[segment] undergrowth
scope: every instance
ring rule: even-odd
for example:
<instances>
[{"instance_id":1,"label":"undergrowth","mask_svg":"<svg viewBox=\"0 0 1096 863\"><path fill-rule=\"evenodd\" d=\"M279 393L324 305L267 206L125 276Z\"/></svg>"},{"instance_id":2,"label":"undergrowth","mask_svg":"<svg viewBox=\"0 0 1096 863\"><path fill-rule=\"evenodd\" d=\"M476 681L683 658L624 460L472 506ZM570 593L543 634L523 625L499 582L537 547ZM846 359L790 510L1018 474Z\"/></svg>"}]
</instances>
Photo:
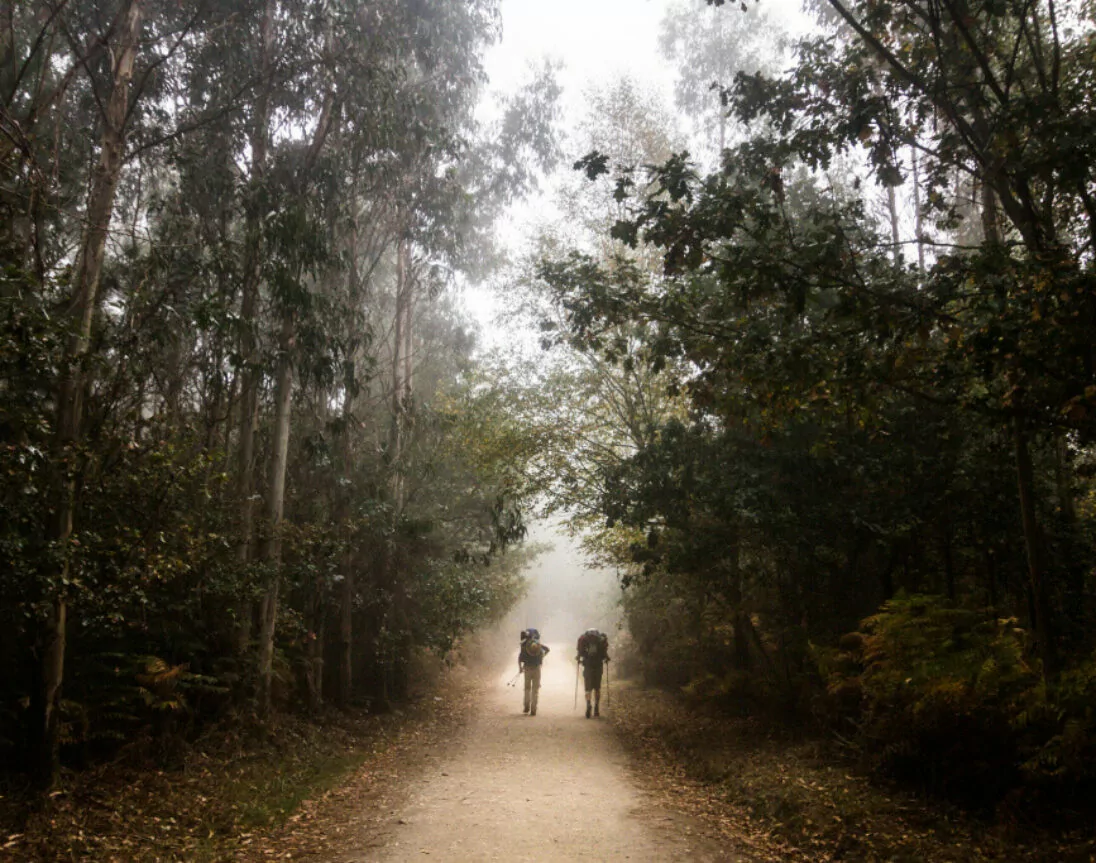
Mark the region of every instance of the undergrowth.
<instances>
[{"instance_id":1,"label":"undergrowth","mask_svg":"<svg viewBox=\"0 0 1096 863\"><path fill-rule=\"evenodd\" d=\"M982 860L1018 862L1089 861L1096 848L1091 829L1070 833L1040 830L1038 826L1013 819L985 820L891 783L882 782L859 767L859 758L829 738L757 716L735 716L677 692L623 685L614 688L614 708L609 715L627 746L638 755L648 781L674 805L691 810L754 859L773 861L812 861L823 860L958 863Z\"/></svg>"},{"instance_id":2,"label":"undergrowth","mask_svg":"<svg viewBox=\"0 0 1096 863\"><path fill-rule=\"evenodd\" d=\"M398 717L330 712L317 723L288 716L243 737L237 728L211 730L186 752L178 769L160 770L120 761L88 772L67 774L62 788L42 802L20 788L9 788L0 800L0 828L7 839L0 851L0 860L148 860L211 861L232 860L254 833L276 827L295 811L303 800L321 793L355 770L383 740Z\"/></svg>"},{"instance_id":3,"label":"undergrowth","mask_svg":"<svg viewBox=\"0 0 1096 863\"><path fill-rule=\"evenodd\" d=\"M1036 662L1030 659L1029 633L1014 619L998 617L991 609L957 607L938 596L911 596L891 599L856 632L845 635L837 649L816 651L819 668L827 685L820 712L826 726L855 746L873 770L979 810L1012 809L1016 815L1037 806L1063 824L1090 822L1091 813L1077 809L1076 800L1093 799L1096 787L1096 656L1083 660L1048 684Z\"/></svg>"}]
</instances>

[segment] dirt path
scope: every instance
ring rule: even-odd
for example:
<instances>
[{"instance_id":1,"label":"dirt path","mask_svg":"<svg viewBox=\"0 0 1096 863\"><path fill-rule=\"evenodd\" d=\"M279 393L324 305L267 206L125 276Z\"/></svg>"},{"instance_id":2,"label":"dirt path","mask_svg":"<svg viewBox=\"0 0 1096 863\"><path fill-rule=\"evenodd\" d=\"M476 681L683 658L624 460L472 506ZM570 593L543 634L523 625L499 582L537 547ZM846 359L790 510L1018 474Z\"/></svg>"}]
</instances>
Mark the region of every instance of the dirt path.
<instances>
[{"instance_id":1,"label":"dirt path","mask_svg":"<svg viewBox=\"0 0 1096 863\"><path fill-rule=\"evenodd\" d=\"M700 826L680 814L656 806L637 786L628 768L628 758L607 723L585 719L582 712L573 710L575 676L570 652L565 645L552 645L552 653L545 662L538 717L521 714L521 689L504 685L512 670L487 691L459 742L426 769L400 809L391 812L379 835L370 838L368 850L349 846L341 861L405 861L431 859L454 861L573 861L579 859L614 861L743 861L747 859L706 835Z\"/></svg>"}]
</instances>

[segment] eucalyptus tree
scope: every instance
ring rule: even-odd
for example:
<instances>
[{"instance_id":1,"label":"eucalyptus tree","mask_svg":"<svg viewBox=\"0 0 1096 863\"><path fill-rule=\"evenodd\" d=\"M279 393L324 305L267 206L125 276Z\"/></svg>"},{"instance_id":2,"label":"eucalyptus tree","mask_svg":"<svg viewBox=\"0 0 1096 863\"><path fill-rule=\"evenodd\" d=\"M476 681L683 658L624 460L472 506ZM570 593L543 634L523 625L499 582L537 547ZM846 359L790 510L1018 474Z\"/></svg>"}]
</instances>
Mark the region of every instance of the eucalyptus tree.
<instances>
[{"instance_id":1,"label":"eucalyptus tree","mask_svg":"<svg viewBox=\"0 0 1096 863\"><path fill-rule=\"evenodd\" d=\"M354 681L351 658L367 661L377 631L353 631L354 609L390 607L389 585L411 597L412 563L431 556L434 578L416 586L424 608L459 582L469 589L460 632L483 621L514 596L515 571L490 550L519 538L522 489L477 479L479 464L462 468L447 438L452 426L428 418L436 393L456 385L472 345L449 306L432 307L449 271L489 268L492 221L553 158L554 83L549 69L509 100L500 125L484 131L472 121L483 78L479 56L497 31L495 3L305 2L201 3L193 7L88 1L14 8L0 23L3 87L0 204L10 216L3 233L2 424L14 447L4 450L3 546L12 563L3 574L4 653L16 657L0 682L6 740L36 739L44 781L54 779L61 725L74 735L124 733L107 727L125 703L135 722L147 709L131 701L142 693L158 705L150 683L126 687L131 667L158 689L206 685L208 698L285 705L273 673L280 656L301 661L303 702L315 707L326 688L345 703L370 680ZM404 382L416 378L424 418L407 424L406 505L437 514L445 498L461 502L469 523L412 515L393 520L387 441L392 402L378 400L389 297L405 296L399 365ZM340 686L324 681L325 623L337 605ZM442 644L440 611L426 625L401 632L402 644ZM387 542L400 545L387 581L371 578L370 562ZM433 497L416 484L433 470L459 477ZM180 688L162 709L183 710ZM460 357L435 369L431 355ZM111 677L106 655L122 656ZM34 711L17 707L29 693Z\"/></svg>"},{"instance_id":2,"label":"eucalyptus tree","mask_svg":"<svg viewBox=\"0 0 1096 863\"><path fill-rule=\"evenodd\" d=\"M53 394L47 538L52 550L42 563L43 601L50 603L37 653L42 667L35 704L38 714L42 777L50 783L56 772L60 708L71 585L78 580L71 570L72 545L85 437L85 397L93 382L87 374L97 318L101 318L105 294L102 284L119 187L128 162L141 149L133 143L138 136L166 138L181 131L158 106L178 74L181 46L218 21L206 6L186 12L180 8L151 9L138 0L117 3L28 4L6 16L3 119L7 143L2 158L11 196L7 202L13 228L6 250L13 265L33 274L21 287L25 297L43 296L60 311L64 337Z\"/></svg>"},{"instance_id":3,"label":"eucalyptus tree","mask_svg":"<svg viewBox=\"0 0 1096 863\"><path fill-rule=\"evenodd\" d=\"M676 66L677 75L674 88L676 106L692 123L696 132L703 136L703 144L714 150L718 161L727 144L729 116L726 94L739 71L751 74L777 71L783 51L781 33L760 4L747 5L741 14L727 14L728 10L704 7L699 0L678 0L669 6L660 24L659 47L664 57Z\"/></svg>"}]
</instances>

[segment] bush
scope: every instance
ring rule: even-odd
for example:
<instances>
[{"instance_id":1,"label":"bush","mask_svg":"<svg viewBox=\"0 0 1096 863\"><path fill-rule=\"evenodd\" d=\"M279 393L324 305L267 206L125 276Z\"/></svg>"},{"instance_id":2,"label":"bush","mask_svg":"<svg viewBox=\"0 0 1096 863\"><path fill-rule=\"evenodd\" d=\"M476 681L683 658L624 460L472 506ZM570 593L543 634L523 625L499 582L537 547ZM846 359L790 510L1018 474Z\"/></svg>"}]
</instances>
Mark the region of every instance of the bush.
<instances>
[{"instance_id":1,"label":"bush","mask_svg":"<svg viewBox=\"0 0 1096 863\"><path fill-rule=\"evenodd\" d=\"M1040 687L1032 690L1024 707L1014 718L1014 726L1023 735L1025 759L1021 766L1025 779L1042 792L1049 792L1055 796L1074 795L1096 785L1096 653L1072 669L1065 672L1048 692Z\"/></svg>"},{"instance_id":2,"label":"bush","mask_svg":"<svg viewBox=\"0 0 1096 863\"><path fill-rule=\"evenodd\" d=\"M936 596L914 596L889 600L877 614L863 621L861 631L844 636L837 651L822 658L831 716L856 725L860 746L874 767L897 778L915 781L926 789L976 805L993 803L1018 780L1022 739L1015 719L1031 706L1032 698L1042 687L1039 671L1026 661L1027 634L1014 619L998 619L991 610L955 608Z\"/></svg>"},{"instance_id":3,"label":"bush","mask_svg":"<svg viewBox=\"0 0 1096 863\"><path fill-rule=\"evenodd\" d=\"M992 609L958 609L936 595L894 598L862 623L861 630L842 637L836 650L815 652L818 667L827 683L823 717L842 734L854 727L854 741L873 768L896 778L916 782L926 789L978 807L996 804L1006 797L1017 808L1038 802L1063 814L1079 800L1096 799L1096 659L1095 654L1066 672L1048 687L1037 664L1028 661L1029 634L1012 619L997 618Z\"/></svg>"}]
</instances>

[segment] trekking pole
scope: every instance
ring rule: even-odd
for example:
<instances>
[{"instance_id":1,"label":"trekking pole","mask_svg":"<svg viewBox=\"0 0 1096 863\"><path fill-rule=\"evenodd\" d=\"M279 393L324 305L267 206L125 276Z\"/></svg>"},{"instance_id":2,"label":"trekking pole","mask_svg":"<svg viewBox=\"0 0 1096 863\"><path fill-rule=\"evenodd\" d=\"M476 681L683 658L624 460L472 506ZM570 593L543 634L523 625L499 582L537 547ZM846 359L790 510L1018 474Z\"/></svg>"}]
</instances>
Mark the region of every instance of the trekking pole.
<instances>
[{"instance_id":1,"label":"trekking pole","mask_svg":"<svg viewBox=\"0 0 1096 863\"><path fill-rule=\"evenodd\" d=\"M576 659L576 676L574 696L574 702L573 711L577 709L577 696L578 692L579 670L579 663Z\"/></svg>"},{"instance_id":2,"label":"trekking pole","mask_svg":"<svg viewBox=\"0 0 1096 863\"><path fill-rule=\"evenodd\" d=\"M516 682L522 673L520 669L511 680L507 684L507 686L515 686Z\"/></svg>"},{"instance_id":3,"label":"trekking pole","mask_svg":"<svg viewBox=\"0 0 1096 863\"><path fill-rule=\"evenodd\" d=\"M606 686L607 707L611 707L611 696L610 675L609 671L610 663L607 659L605 666Z\"/></svg>"}]
</instances>

